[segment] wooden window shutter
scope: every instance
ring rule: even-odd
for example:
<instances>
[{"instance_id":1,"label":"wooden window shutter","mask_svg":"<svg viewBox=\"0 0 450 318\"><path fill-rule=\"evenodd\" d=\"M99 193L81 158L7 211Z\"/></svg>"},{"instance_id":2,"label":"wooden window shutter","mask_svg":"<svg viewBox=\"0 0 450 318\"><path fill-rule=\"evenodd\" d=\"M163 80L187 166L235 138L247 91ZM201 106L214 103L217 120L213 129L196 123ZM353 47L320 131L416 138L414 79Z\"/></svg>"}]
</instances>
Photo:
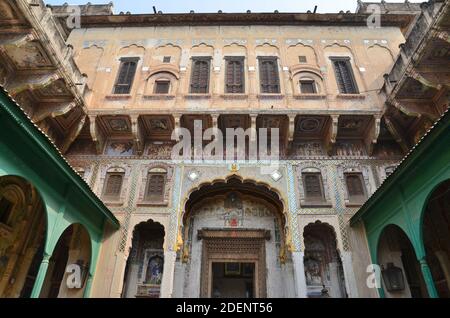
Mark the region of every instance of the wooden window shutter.
<instances>
[{"instance_id":1,"label":"wooden window shutter","mask_svg":"<svg viewBox=\"0 0 450 318\"><path fill-rule=\"evenodd\" d=\"M167 94L169 93L170 81L156 81L155 84L155 94Z\"/></svg>"},{"instance_id":2,"label":"wooden window shutter","mask_svg":"<svg viewBox=\"0 0 450 318\"><path fill-rule=\"evenodd\" d=\"M192 72L191 77L191 93L204 93L202 94L208 93L209 87L209 80L210 62L208 57L204 59L197 59L193 60Z\"/></svg>"},{"instance_id":3,"label":"wooden window shutter","mask_svg":"<svg viewBox=\"0 0 450 318\"><path fill-rule=\"evenodd\" d=\"M124 175L121 173L108 173L107 175L104 193L105 198L106 197L119 197L121 191L123 180Z\"/></svg>"},{"instance_id":4,"label":"wooden window shutter","mask_svg":"<svg viewBox=\"0 0 450 318\"><path fill-rule=\"evenodd\" d=\"M302 94L315 94L316 92L315 82L312 80L301 80L300 83L300 90Z\"/></svg>"},{"instance_id":5,"label":"wooden window shutter","mask_svg":"<svg viewBox=\"0 0 450 318\"><path fill-rule=\"evenodd\" d=\"M129 94L131 90L132 84L135 76L137 65L138 59L130 59L122 59L114 91L114 94Z\"/></svg>"},{"instance_id":6,"label":"wooden window shutter","mask_svg":"<svg viewBox=\"0 0 450 318\"><path fill-rule=\"evenodd\" d=\"M260 77L261 93L280 93L279 76L278 71L278 67L276 58L259 58L260 73Z\"/></svg>"},{"instance_id":7,"label":"wooden window shutter","mask_svg":"<svg viewBox=\"0 0 450 318\"><path fill-rule=\"evenodd\" d=\"M350 61L348 58L332 58L333 66L335 73L337 83L340 93L345 94L358 94L358 90L356 84Z\"/></svg>"},{"instance_id":8,"label":"wooden window shutter","mask_svg":"<svg viewBox=\"0 0 450 318\"><path fill-rule=\"evenodd\" d=\"M305 194L306 199L313 200L322 200L324 199L321 179L320 174L321 173L303 173L303 179Z\"/></svg>"},{"instance_id":9,"label":"wooden window shutter","mask_svg":"<svg viewBox=\"0 0 450 318\"><path fill-rule=\"evenodd\" d=\"M226 60L226 93L244 93L244 65L243 58L232 58Z\"/></svg>"},{"instance_id":10,"label":"wooden window shutter","mask_svg":"<svg viewBox=\"0 0 450 318\"><path fill-rule=\"evenodd\" d=\"M358 174L353 173L351 174L347 174L346 176L347 192L348 190L349 199L358 201L364 199L365 197L365 192L363 183L363 179L362 175L358 173Z\"/></svg>"},{"instance_id":11,"label":"wooden window shutter","mask_svg":"<svg viewBox=\"0 0 450 318\"><path fill-rule=\"evenodd\" d=\"M166 177L166 175L161 173L158 174L154 173L149 173L147 181L147 189L145 195L145 199L148 200L163 201L164 197Z\"/></svg>"}]
</instances>

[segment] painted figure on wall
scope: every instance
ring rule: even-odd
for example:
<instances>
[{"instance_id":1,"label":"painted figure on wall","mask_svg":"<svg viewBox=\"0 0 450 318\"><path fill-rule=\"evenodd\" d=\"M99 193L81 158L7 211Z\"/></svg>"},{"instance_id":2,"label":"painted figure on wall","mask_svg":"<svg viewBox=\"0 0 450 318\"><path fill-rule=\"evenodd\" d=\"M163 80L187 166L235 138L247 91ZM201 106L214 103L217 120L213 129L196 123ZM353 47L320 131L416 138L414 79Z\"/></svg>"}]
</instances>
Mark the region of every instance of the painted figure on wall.
<instances>
[{"instance_id":1,"label":"painted figure on wall","mask_svg":"<svg viewBox=\"0 0 450 318\"><path fill-rule=\"evenodd\" d=\"M110 143L106 151L106 155L119 156L133 155L133 143L130 141L115 141Z\"/></svg>"},{"instance_id":2,"label":"painted figure on wall","mask_svg":"<svg viewBox=\"0 0 450 318\"><path fill-rule=\"evenodd\" d=\"M305 267L306 283L311 286L314 285L321 285L323 284L322 280L321 269L321 262L313 258L310 258L305 260Z\"/></svg>"},{"instance_id":3,"label":"painted figure on wall","mask_svg":"<svg viewBox=\"0 0 450 318\"><path fill-rule=\"evenodd\" d=\"M145 282L149 284L151 284L160 285L162 280L163 264L163 259L159 256L155 256L149 259L146 275L146 278Z\"/></svg>"}]
</instances>

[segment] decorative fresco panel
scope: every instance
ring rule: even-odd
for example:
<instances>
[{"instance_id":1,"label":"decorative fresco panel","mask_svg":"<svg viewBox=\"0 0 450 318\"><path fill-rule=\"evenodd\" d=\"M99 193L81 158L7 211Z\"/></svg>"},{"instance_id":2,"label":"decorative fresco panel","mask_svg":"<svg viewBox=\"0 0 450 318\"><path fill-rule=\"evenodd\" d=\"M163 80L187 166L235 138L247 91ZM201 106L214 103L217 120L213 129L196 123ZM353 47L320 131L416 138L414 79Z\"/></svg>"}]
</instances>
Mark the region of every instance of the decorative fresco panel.
<instances>
[{"instance_id":1,"label":"decorative fresco panel","mask_svg":"<svg viewBox=\"0 0 450 318\"><path fill-rule=\"evenodd\" d=\"M105 153L106 155L113 156L126 156L133 155L133 142L131 141L111 141L106 148Z\"/></svg>"}]
</instances>

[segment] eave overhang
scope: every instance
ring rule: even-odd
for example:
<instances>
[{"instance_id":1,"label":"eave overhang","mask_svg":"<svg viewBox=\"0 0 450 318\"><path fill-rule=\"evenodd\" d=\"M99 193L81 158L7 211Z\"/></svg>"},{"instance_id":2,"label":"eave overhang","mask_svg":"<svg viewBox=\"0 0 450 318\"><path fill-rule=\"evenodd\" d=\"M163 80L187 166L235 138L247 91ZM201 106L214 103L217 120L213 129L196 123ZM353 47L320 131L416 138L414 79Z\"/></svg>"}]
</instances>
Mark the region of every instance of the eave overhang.
<instances>
[{"instance_id":1,"label":"eave overhang","mask_svg":"<svg viewBox=\"0 0 450 318\"><path fill-rule=\"evenodd\" d=\"M230 25L291 25L344 26L367 26L370 18L370 14L340 13L328 13L324 14L304 13L190 13L186 14L130 14L81 16L81 28L131 27L160 26L207 26ZM414 19L414 15L406 14L382 14L380 17L381 26L386 27L390 26L395 27L399 27L403 30L407 28Z\"/></svg>"},{"instance_id":2,"label":"eave overhang","mask_svg":"<svg viewBox=\"0 0 450 318\"><path fill-rule=\"evenodd\" d=\"M6 91L0 85L0 106L17 126L18 130L21 130L35 145L49 161L53 164L55 169L60 169L60 171L68 181L82 193L92 204L94 211L99 211L116 229L120 228L120 223L111 212L89 187L89 186L81 177L70 165L59 151L55 145L30 119Z\"/></svg>"}]
</instances>

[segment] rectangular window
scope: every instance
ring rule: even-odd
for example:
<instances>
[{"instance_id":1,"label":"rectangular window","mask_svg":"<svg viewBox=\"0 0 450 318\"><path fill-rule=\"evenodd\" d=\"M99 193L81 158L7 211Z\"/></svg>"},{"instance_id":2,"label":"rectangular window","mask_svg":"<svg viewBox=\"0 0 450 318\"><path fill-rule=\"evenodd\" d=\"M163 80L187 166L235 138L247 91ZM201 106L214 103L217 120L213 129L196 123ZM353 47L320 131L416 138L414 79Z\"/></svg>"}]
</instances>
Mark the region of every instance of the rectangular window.
<instances>
[{"instance_id":1,"label":"rectangular window","mask_svg":"<svg viewBox=\"0 0 450 318\"><path fill-rule=\"evenodd\" d=\"M190 92L194 94L204 94L208 93L209 89L210 64L210 57L200 58L198 57L193 58L192 67L191 79Z\"/></svg>"},{"instance_id":2,"label":"rectangular window","mask_svg":"<svg viewBox=\"0 0 450 318\"><path fill-rule=\"evenodd\" d=\"M366 193L362 174L360 173L347 173L345 174L345 178L349 199L349 201L353 203L362 203L365 201L366 197Z\"/></svg>"},{"instance_id":3,"label":"rectangular window","mask_svg":"<svg viewBox=\"0 0 450 318\"><path fill-rule=\"evenodd\" d=\"M300 90L302 94L315 94L316 92L315 82L312 80L300 80Z\"/></svg>"},{"instance_id":4,"label":"rectangular window","mask_svg":"<svg viewBox=\"0 0 450 318\"><path fill-rule=\"evenodd\" d=\"M114 90L114 94L129 94L132 86L136 71L137 65L139 58L122 58Z\"/></svg>"},{"instance_id":5,"label":"rectangular window","mask_svg":"<svg viewBox=\"0 0 450 318\"><path fill-rule=\"evenodd\" d=\"M333 65L337 82L338 87L341 94L359 94L358 90L352 69L352 67L350 62L350 58L346 57L342 58L331 58Z\"/></svg>"},{"instance_id":6,"label":"rectangular window","mask_svg":"<svg viewBox=\"0 0 450 318\"><path fill-rule=\"evenodd\" d=\"M324 201L324 194L323 190L321 174L319 173L313 173L309 172L307 173L302 173L302 176L305 196L307 201Z\"/></svg>"},{"instance_id":7,"label":"rectangular window","mask_svg":"<svg viewBox=\"0 0 450 318\"><path fill-rule=\"evenodd\" d=\"M103 194L104 197L110 199L119 199L121 191L124 176L123 173L107 173L106 178Z\"/></svg>"},{"instance_id":8,"label":"rectangular window","mask_svg":"<svg viewBox=\"0 0 450 318\"><path fill-rule=\"evenodd\" d=\"M277 59L276 57L258 57L259 63L260 80L261 92L264 93L280 93L280 86L278 70Z\"/></svg>"},{"instance_id":9,"label":"rectangular window","mask_svg":"<svg viewBox=\"0 0 450 318\"><path fill-rule=\"evenodd\" d=\"M0 223L2 223L8 225L9 219L12 211L13 205L13 203L4 197L3 196L0 200Z\"/></svg>"},{"instance_id":10,"label":"rectangular window","mask_svg":"<svg viewBox=\"0 0 450 318\"><path fill-rule=\"evenodd\" d=\"M154 93L157 94L167 94L169 93L170 81L155 81L155 88Z\"/></svg>"},{"instance_id":11,"label":"rectangular window","mask_svg":"<svg viewBox=\"0 0 450 318\"><path fill-rule=\"evenodd\" d=\"M307 63L307 59L306 56L299 56L299 63Z\"/></svg>"},{"instance_id":12,"label":"rectangular window","mask_svg":"<svg viewBox=\"0 0 450 318\"><path fill-rule=\"evenodd\" d=\"M148 201L163 201L164 198L165 186L166 175L164 174L149 173L148 175L146 192L145 193L145 200Z\"/></svg>"},{"instance_id":13,"label":"rectangular window","mask_svg":"<svg viewBox=\"0 0 450 318\"><path fill-rule=\"evenodd\" d=\"M164 56L163 59L163 63L170 63L171 59L171 56Z\"/></svg>"},{"instance_id":14,"label":"rectangular window","mask_svg":"<svg viewBox=\"0 0 450 318\"><path fill-rule=\"evenodd\" d=\"M226 57L226 93L244 93L244 57Z\"/></svg>"}]
</instances>

